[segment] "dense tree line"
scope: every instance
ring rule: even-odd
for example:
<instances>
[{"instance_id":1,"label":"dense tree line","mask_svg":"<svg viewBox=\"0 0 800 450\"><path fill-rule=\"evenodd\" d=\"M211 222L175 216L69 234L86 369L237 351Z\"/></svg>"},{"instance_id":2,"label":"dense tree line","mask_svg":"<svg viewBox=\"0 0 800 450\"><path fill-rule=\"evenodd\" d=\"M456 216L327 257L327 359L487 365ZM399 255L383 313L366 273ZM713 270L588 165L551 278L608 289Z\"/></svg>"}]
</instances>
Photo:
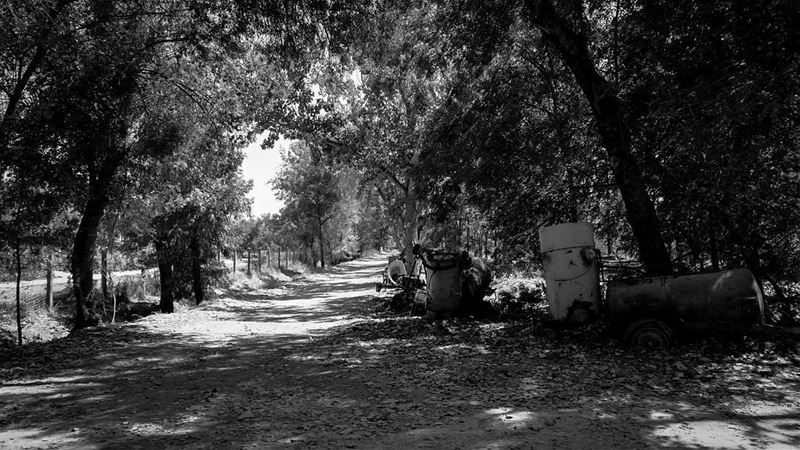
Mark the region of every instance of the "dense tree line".
<instances>
[{"instance_id":1,"label":"dense tree line","mask_svg":"<svg viewBox=\"0 0 800 450\"><path fill-rule=\"evenodd\" d=\"M0 171L3 175L3 249L39 244L61 228L69 238L70 269L76 301L76 328L97 323L92 281L99 237L104 235L105 250L125 237L127 247L150 246L161 270L162 311L171 312L173 294L183 294L181 279L191 278L191 291L198 302L202 300L203 267L232 217L246 210L246 185L239 174L241 148L256 129L295 130L309 126L316 111L308 107L310 93L302 81L321 44L336 34L320 28L323 18L334 24L340 17L323 14L325 5L291 6L283 2L151 1L13 0L2 5L0 56L3 117L0 123ZM71 221L57 222L58 215L67 213Z\"/></svg>"},{"instance_id":2,"label":"dense tree line","mask_svg":"<svg viewBox=\"0 0 800 450\"><path fill-rule=\"evenodd\" d=\"M800 12L787 1L747 2L542 1L512 2L406 2L373 19L372 32L354 49L352 68L359 69L363 83L351 99L331 152L348 155L403 188L417 185L416 219L431 219L423 227L442 244L445 234L436 225L455 230L458 213L470 204L500 239L500 258L535 260L538 226L581 219L596 224L603 247L612 255L639 259L653 273L746 266L778 291L796 283L800 255L797 127L797 27ZM398 175L387 168L406 167L411 178Z\"/></svg>"},{"instance_id":3,"label":"dense tree line","mask_svg":"<svg viewBox=\"0 0 800 450\"><path fill-rule=\"evenodd\" d=\"M174 298L192 297L199 303L218 266L218 253L260 248L292 249L309 263L324 265L367 248L394 245L410 252L412 242L492 253L499 262L535 262L539 226L577 219L594 223L604 251L622 258L638 258L650 274L746 266L780 295L796 285L800 264L800 153L798 149L798 52L800 12L790 0L692 1L595 0L292 2L13 0L0 7L0 169L2 173L0 225L3 252L24 256L46 246L65 249L74 281L77 327L94 323L92 281L98 252L103 266L115 251L161 269L162 310L171 311ZM247 184L239 173L242 146L265 129L296 139L274 184L287 205L279 216L245 220Z\"/></svg>"}]
</instances>

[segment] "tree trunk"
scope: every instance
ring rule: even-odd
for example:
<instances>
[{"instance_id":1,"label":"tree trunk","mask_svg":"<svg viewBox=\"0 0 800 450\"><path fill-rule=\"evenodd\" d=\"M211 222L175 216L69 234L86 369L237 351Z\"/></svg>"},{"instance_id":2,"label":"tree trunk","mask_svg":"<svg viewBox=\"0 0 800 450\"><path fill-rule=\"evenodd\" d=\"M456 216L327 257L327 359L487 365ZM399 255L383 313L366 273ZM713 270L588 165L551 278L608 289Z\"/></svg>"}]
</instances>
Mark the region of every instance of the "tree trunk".
<instances>
[{"instance_id":1,"label":"tree trunk","mask_svg":"<svg viewBox=\"0 0 800 450\"><path fill-rule=\"evenodd\" d=\"M109 298L108 285L108 253L107 249L103 248L100 252L101 260L101 289L104 301Z\"/></svg>"},{"instance_id":2,"label":"tree trunk","mask_svg":"<svg viewBox=\"0 0 800 450\"><path fill-rule=\"evenodd\" d=\"M467 212L467 215L465 219L466 225L466 249L468 252L472 252L471 243L471 231L470 224L469 215Z\"/></svg>"},{"instance_id":3,"label":"tree trunk","mask_svg":"<svg viewBox=\"0 0 800 450\"><path fill-rule=\"evenodd\" d=\"M89 196L85 205L79 226L73 241L73 248L71 260L71 268L76 305L75 330L98 324L99 320L92 311L91 296L94 283L93 278L94 259L98 228L109 200L109 192L111 181L116 170L116 164L108 165L91 186Z\"/></svg>"},{"instance_id":4,"label":"tree trunk","mask_svg":"<svg viewBox=\"0 0 800 450\"><path fill-rule=\"evenodd\" d=\"M323 223L321 217L318 217L319 247L319 252L320 258L321 268L325 268L324 244L324 240Z\"/></svg>"},{"instance_id":5,"label":"tree trunk","mask_svg":"<svg viewBox=\"0 0 800 450\"><path fill-rule=\"evenodd\" d=\"M204 294L202 274L202 260L199 239L196 232L194 231L190 242L190 246L192 262L192 286L196 304L197 305L201 304L204 299Z\"/></svg>"},{"instance_id":6,"label":"tree trunk","mask_svg":"<svg viewBox=\"0 0 800 450\"><path fill-rule=\"evenodd\" d=\"M53 256L51 252L48 259L47 271L46 290L46 296L45 300L46 304L46 308L48 312L52 312L53 308Z\"/></svg>"},{"instance_id":7,"label":"tree trunk","mask_svg":"<svg viewBox=\"0 0 800 450\"><path fill-rule=\"evenodd\" d=\"M261 273L262 262L261 255L261 251L260 246L257 251L257 271L260 275Z\"/></svg>"},{"instance_id":8,"label":"tree trunk","mask_svg":"<svg viewBox=\"0 0 800 450\"><path fill-rule=\"evenodd\" d=\"M247 276L251 276L252 272L251 271L251 252L250 248L248 248L247 253L247 273L246 271Z\"/></svg>"},{"instance_id":9,"label":"tree trunk","mask_svg":"<svg viewBox=\"0 0 800 450\"><path fill-rule=\"evenodd\" d=\"M233 272L235 275L236 271L236 249L233 249Z\"/></svg>"},{"instance_id":10,"label":"tree trunk","mask_svg":"<svg viewBox=\"0 0 800 450\"><path fill-rule=\"evenodd\" d=\"M46 21L41 28L42 34L35 39L36 46L33 54L28 61L24 71L20 73L13 88L8 94L5 111L0 119L0 155L4 155L7 149L10 134L9 130L13 121L18 117L17 110L18 106L23 99L29 82L33 76L45 62L45 58L48 50L55 23L65 6L76 0L59 0L53 7L44 14Z\"/></svg>"},{"instance_id":11,"label":"tree trunk","mask_svg":"<svg viewBox=\"0 0 800 450\"><path fill-rule=\"evenodd\" d=\"M720 263L718 247L715 231L712 228L710 243L710 252L711 266L713 271L720 271Z\"/></svg>"},{"instance_id":12,"label":"tree trunk","mask_svg":"<svg viewBox=\"0 0 800 450\"><path fill-rule=\"evenodd\" d=\"M282 247L278 246L277 251L277 267L279 271L281 268L281 248Z\"/></svg>"},{"instance_id":13,"label":"tree trunk","mask_svg":"<svg viewBox=\"0 0 800 450\"><path fill-rule=\"evenodd\" d=\"M405 201L405 234L404 238L405 252L405 261L407 273L410 274L413 272L414 264L413 245L417 240L417 200L416 183L412 173L415 167L413 165L408 171L409 175Z\"/></svg>"},{"instance_id":14,"label":"tree trunk","mask_svg":"<svg viewBox=\"0 0 800 450\"><path fill-rule=\"evenodd\" d=\"M155 242L158 261L160 288L160 311L163 313L170 313L174 312L174 284L171 260L169 252L169 248L164 240L158 237Z\"/></svg>"},{"instance_id":15,"label":"tree trunk","mask_svg":"<svg viewBox=\"0 0 800 450\"><path fill-rule=\"evenodd\" d=\"M544 38L558 50L565 65L570 69L589 102L614 175L626 209L626 216L638 245L640 258L650 274L671 273L671 260L661 233L661 229L653 203L648 194L642 173L632 153L630 132L621 103L614 88L598 72L589 53L585 36L579 34L572 30L567 21L560 17L549 0L526 0L530 22L540 29Z\"/></svg>"}]
</instances>

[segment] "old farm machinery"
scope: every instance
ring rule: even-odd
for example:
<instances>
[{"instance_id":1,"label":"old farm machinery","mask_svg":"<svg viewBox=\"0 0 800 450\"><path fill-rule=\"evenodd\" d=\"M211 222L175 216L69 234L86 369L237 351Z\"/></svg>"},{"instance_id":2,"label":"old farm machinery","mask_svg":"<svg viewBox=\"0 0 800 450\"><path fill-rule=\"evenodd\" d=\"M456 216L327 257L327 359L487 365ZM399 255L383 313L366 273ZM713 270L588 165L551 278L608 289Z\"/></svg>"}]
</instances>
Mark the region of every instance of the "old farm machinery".
<instances>
[{"instance_id":1,"label":"old farm machinery","mask_svg":"<svg viewBox=\"0 0 800 450\"><path fill-rule=\"evenodd\" d=\"M548 301L552 317L557 320L580 322L594 316L605 317L613 331L629 344L657 347L670 345L678 333L712 330L717 331L749 331L763 328L764 314L764 298L753 274L747 268L697 274L675 274L659 276L625 277L605 281L605 295L601 296L601 267L599 254L595 248L592 227L587 223L566 223L539 229Z\"/></svg>"},{"instance_id":2,"label":"old farm machinery","mask_svg":"<svg viewBox=\"0 0 800 450\"><path fill-rule=\"evenodd\" d=\"M433 319L448 318L460 312L474 313L478 312L485 313L488 305L482 298L490 292L491 275L485 264L478 259L471 258L467 252L452 252L428 249L415 245L413 249L414 261L412 272L408 273L405 262L401 257L391 258L383 274L383 281L376 285L376 290L391 289L399 290L392 299L396 304L412 303L412 312L424 310L428 318Z\"/></svg>"}]
</instances>

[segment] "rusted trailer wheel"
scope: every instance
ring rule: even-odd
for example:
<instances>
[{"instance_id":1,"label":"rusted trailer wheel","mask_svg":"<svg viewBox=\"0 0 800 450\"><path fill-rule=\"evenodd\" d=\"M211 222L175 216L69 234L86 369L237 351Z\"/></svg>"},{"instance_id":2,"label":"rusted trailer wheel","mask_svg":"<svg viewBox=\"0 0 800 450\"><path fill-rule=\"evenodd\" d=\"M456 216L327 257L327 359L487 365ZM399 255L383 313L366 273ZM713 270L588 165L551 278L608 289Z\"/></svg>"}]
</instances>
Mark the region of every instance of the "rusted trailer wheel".
<instances>
[{"instance_id":1,"label":"rusted trailer wheel","mask_svg":"<svg viewBox=\"0 0 800 450\"><path fill-rule=\"evenodd\" d=\"M641 346L647 348L665 348L671 346L674 341L674 332L669 326L660 321L653 319L644 319L633 323L628 326L624 334L624 341L627 345L634 346Z\"/></svg>"}]
</instances>

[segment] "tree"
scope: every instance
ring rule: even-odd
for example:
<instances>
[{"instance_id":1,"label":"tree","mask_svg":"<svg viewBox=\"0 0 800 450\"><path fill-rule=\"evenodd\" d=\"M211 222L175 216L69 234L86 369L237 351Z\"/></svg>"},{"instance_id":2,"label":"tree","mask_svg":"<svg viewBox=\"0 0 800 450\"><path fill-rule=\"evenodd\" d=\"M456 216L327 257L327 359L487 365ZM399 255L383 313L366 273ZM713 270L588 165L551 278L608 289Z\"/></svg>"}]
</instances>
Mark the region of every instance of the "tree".
<instances>
[{"instance_id":1,"label":"tree","mask_svg":"<svg viewBox=\"0 0 800 450\"><path fill-rule=\"evenodd\" d=\"M433 13L423 6L411 6L405 11L391 9L374 19L372 28L376 31L357 46L355 62L362 84L348 90L339 88L335 83L333 93L348 98L339 112L342 117L342 125L326 143L338 158L355 163L364 174L364 180L373 185L402 231L396 242L400 248L405 248L409 272L414 260L412 253L413 244L419 241L419 205L426 183L422 175L421 158L426 144L428 123L431 114L443 99L447 84L446 70L436 66L435 61L440 55L439 50L428 43Z\"/></svg>"},{"instance_id":2,"label":"tree","mask_svg":"<svg viewBox=\"0 0 800 450\"><path fill-rule=\"evenodd\" d=\"M190 103L182 109L176 109L173 117L160 117L140 143L151 150L164 145L161 159L155 160L144 155L134 161L127 195L128 225L131 233L153 244L160 271L161 293L161 308L163 312L172 312L174 299L193 296L197 305L203 301L207 287L221 275L210 262L227 234L231 221L250 207L245 195L250 186L237 171L243 158L238 140L226 138L223 128L216 127L212 117L206 116L198 109L189 109ZM175 136L193 136L189 139L170 140L165 132L171 129L168 123L189 127Z\"/></svg>"},{"instance_id":3,"label":"tree","mask_svg":"<svg viewBox=\"0 0 800 450\"><path fill-rule=\"evenodd\" d=\"M650 272L669 272L671 268L670 257L661 234L659 221L640 168L631 148L630 126L623 104L615 87L603 76L590 52L590 37L584 31L582 2L559 2L559 8L548 0L526 0L520 13L525 22L539 31L544 41L556 50L562 63L568 68L587 101L596 124L598 133L607 152L607 160L625 205L627 219L638 244L640 257ZM514 10L502 7L499 14L508 14ZM471 5L475 9L482 9L483 5Z\"/></svg>"},{"instance_id":4,"label":"tree","mask_svg":"<svg viewBox=\"0 0 800 450\"><path fill-rule=\"evenodd\" d=\"M792 279L799 252L798 239L796 203L800 190L794 175L798 167L796 142L798 109L791 99L800 86L794 47L799 31L789 24L799 20L798 11L785 1L699 2L685 1L676 3L652 2L631 2L621 16L620 75L628 95L635 135L641 146L650 149L642 158L657 187L669 236L673 239L683 266L694 269L748 266L759 279L769 279L774 286L777 279ZM624 57L636 51L637 58Z\"/></svg>"},{"instance_id":5,"label":"tree","mask_svg":"<svg viewBox=\"0 0 800 450\"><path fill-rule=\"evenodd\" d=\"M59 34L64 32L63 24L66 8L76 0L58 0L53 3L41 5L25 0L5 2L0 13L3 33L0 40L0 55L2 79L0 85L5 96L3 115L0 119L0 154L4 161L8 151L9 141L14 134L14 128L20 116L20 110L33 77L45 62L47 54L59 41ZM0 166L0 171L5 171L5 167Z\"/></svg>"},{"instance_id":6,"label":"tree","mask_svg":"<svg viewBox=\"0 0 800 450\"><path fill-rule=\"evenodd\" d=\"M438 120L438 151L455 141L451 154L465 151L466 172L492 166L495 179L520 166L519 177L532 177L543 189L526 180L517 188L489 182L478 199L503 199L522 192L527 199L565 197L590 215L609 238L625 240L626 226L616 224L615 199L603 192L605 170L610 170L625 206L626 218L642 259L655 271L665 260L667 241L674 257L685 268L687 247L695 269L706 257L714 268L744 265L761 274L767 264L780 273L772 248L783 247L787 252L777 259L793 260L797 231L785 225L784 218L794 217L797 186L790 173L794 173L796 149L792 147L796 110L789 101L796 89L796 58L790 54L797 30L786 26L798 14L784 2L608 2L528 1L515 4L469 3L456 10L449 2L442 2L441 29L455 30L445 35L462 84ZM551 149L577 147L585 163L556 154L559 165L545 164ZM518 158L504 151L492 162L489 147L531 149ZM581 194L576 197L572 188L562 190L548 174L561 172ZM594 122L591 130L582 126L580 119L588 111ZM602 162L593 154L598 142L606 151ZM655 207L659 210L661 231L655 234ZM505 223L513 223L517 208L509 208ZM476 142L487 148L487 152L469 152ZM558 112L559 102L572 118L565 120ZM479 12L491 13L481 24ZM543 64L554 54L556 65ZM569 139L550 139L566 133ZM545 208L557 212L557 205Z\"/></svg>"},{"instance_id":7,"label":"tree","mask_svg":"<svg viewBox=\"0 0 800 450\"><path fill-rule=\"evenodd\" d=\"M54 160L67 169L69 184L75 187L61 201L74 203L82 212L81 222L75 235L71 263L77 301L76 328L95 323L90 302L97 230L119 180L119 173L130 161L140 127L149 112L148 97L140 95L154 79L162 79L199 103L208 102L202 90L197 90L191 72L181 70L180 62L200 62L210 66L225 60L227 55L249 52L263 56L238 65L236 70L263 69L282 76L273 78L248 77L255 72L232 78L229 87L237 104L223 103L219 108L226 111L223 127L235 136L237 131L246 134L254 121L261 126L286 127L304 120L310 95L301 82L293 84L298 89L287 89L280 83L259 82L257 92L244 92L250 87L245 80L301 79L307 68L306 58L317 51L317 45L325 36L318 25L324 21L347 20L347 14L323 15L330 5L311 5L307 8L283 8L281 4L240 2L222 4L214 1L178 2L165 9L163 2L137 1L115 3L90 0L27 3L20 0L22 15L10 15L9 44L1 49L17 65L3 66L4 87L9 96L2 125L3 157L9 144L15 147L13 154L41 156L42 161ZM22 153L15 152L23 145L35 151ZM167 71L158 70L165 66L178 69ZM25 99L25 115L19 112ZM315 20L307 21L310 12Z\"/></svg>"},{"instance_id":8,"label":"tree","mask_svg":"<svg viewBox=\"0 0 800 450\"><path fill-rule=\"evenodd\" d=\"M340 199L337 187L337 182L334 172L326 166L319 151L315 151L309 144L297 141L291 144L283 159L284 163L276 178L272 181L273 185L278 191L278 198L284 201L285 205L281 215L316 237L318 244L320 263L325 268L325 247L326 243L324 229L327 222L333 217L334 208Z\"/></svg>"},{"instance_id":9,"label":"tree","mask_svg":"<svg viewBox=\"0 0 800 450\"><path fill-rule=\"evenodd\" d=\"M509 30L506 43L494 45L492 61L482 63L479 76L465 80L473 71L468 67L457 75L449 99L434 112L423 159L426 177L430 179L427 202L431 207L431 221L456 232L461 226L455 219L471 206L476 208L472 223L488 220L489 233L502 248L495 256L504 261L519 260L528 263L537 257L538 237L535 231L543 225L578 220L598 223L600 234L617 238L626 227L625 220L617 216L616 211L622 209L617 191L581 92L570 79L571 75L560 63L559 55L547 47L538 48L539 39L535 32L522 25Z\"/></svg>"}]
</instances>

